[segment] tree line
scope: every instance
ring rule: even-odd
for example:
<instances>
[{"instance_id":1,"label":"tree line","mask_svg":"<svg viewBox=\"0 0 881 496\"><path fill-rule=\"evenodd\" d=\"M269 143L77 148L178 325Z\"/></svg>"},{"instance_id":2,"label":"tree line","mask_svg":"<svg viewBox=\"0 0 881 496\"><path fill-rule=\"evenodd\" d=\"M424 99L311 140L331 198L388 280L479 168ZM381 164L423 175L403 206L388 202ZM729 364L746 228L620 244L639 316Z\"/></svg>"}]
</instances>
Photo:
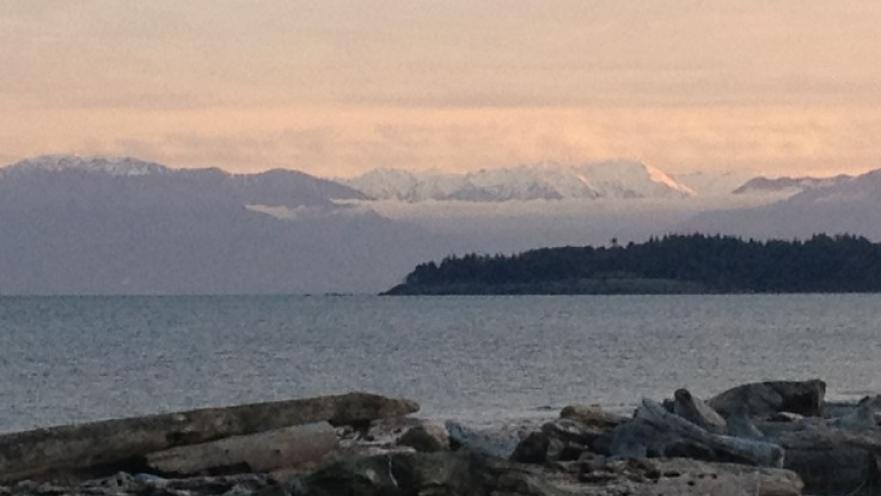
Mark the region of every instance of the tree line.
<instances>
[{"instance_id":1,"label":"tree line","mask_svg":"<svg viewBox=\"0 0 881 496\"><path fill-rule=\"evenodd\" d=\"M692 234L654 237L645 242L619 245L615 241L609 246L542 248L508 256L471 254L447 257L439 263L431 262L418 265L405 279L405 286L422 287L449 285L474 285L489 286L537 284L564 281L640 278L693 282L719 292L864 292L881 291L881 245L859 236L818 234L806 240L746 240L732 236Z\"/></svg>"}]
</instances>

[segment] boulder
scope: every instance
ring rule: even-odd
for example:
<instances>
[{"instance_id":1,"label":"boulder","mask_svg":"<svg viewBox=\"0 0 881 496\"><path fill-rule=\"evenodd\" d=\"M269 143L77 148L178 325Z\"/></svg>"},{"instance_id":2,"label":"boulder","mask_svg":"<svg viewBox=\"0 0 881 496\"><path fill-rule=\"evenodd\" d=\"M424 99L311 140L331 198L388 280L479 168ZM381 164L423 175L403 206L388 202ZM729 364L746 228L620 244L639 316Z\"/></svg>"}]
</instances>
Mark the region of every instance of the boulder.
<instances>
[{"instance_id":1,"label":"boulder","mask_svg":"<svg viewBox=\"0 0 881 496\"><path fill-rule=\"evenodd\" d=\"M521 436L518 432L513 432L505 428L493 429L475 429L454 421L447 421L445 425L449 434L450 442L453 447L462 448L479 453L507 460L513 453L520 442L526 435Z\"/></svg>"},{"instance_id":2,"label":"boulder","mask_svg":"<svg viewBox=\"0 0 881 496\"><path fill-rule=\"evenodd\" d=\"M241 474L226 476L197 477L178 479L169 479L141 474L133 475L122 472L108 477L85 481L75 485L43 482L23 481L8 488L0 487L0 494L11 496L54 496L71 495L104 496L207 496L211 495L244 496L260 494L279 488L269 477L259 474Z\"/></svg>"},{"instance_id":3,"label":"boulder","mask_svg":"<svg viewBox=\"0 0 881 496\"><path fill-rule=\"evenodd\" d=\"M575 420L587 426L603 429L611 429L624 422L630 419L623 416L604 411L601 407L593 405L579 405L577 404L564 407L560 414L560 418Z\"/></svg>"},{"instance_id":4,"label":"boulder","mask_svg":"<svg viewBox=\"0 0 881 496\"><path fill-rule=\"evenodd\" d=\"M843 416L831 420L830 422L833 426L846 429L873 429L878 427L875 415L876 413L876 408L872 401L863 401L859 405L849 413Z\"/></svg>"},{"instance_id":5,"label":"boulder","mask_svg":"<svg viewBox=\"0 0 881 496\"><path fill-rule=\"evenodd\" d=\"M372 419L401 416L417 411L419 407L415 402L362 393L341 395L205 409L64 426L0 435L0 483L14 481L49 473L69 473L96 467L117 467L136 462L146 454L179 446L208 442L227 437L244 435L291 426L326 421L334 425L369 423Z\"/></svg>"},{"instance_id":6,"label":"boulder","mask_svg":"<svg viewBox=\"0 0 881 496\"><path fill-rule=\"evenodd\" d=\"M411 447L417 451L424 452L435 452L449 449L450 445L449 436L446 429L441 426L433 424L422 424L411 428L400 437L397 443L402 446Z\"/></svg>"},{"instance_id":7,"label":"boulder","mask_svg":"<svg viewBox=\"0 0 881 496\"><path fill-rule=\"evenodd\" d=\"M714 434L664 409L662 405L650 400L643 400L634 421L621 425L614 430L609 453L614 456L628 458L659 457L686 457L706 461L739 463L756 466L777 467L782 466L784 453L781 447L771 443Z\"/></svg>"},{"instance_id":8,"label":"boulder","mask_svg":"<svg viewBox=\"0 0 881 496\"><path fill-rule=\"evenodd\" d=\"M680 496L699 495L730 496L797 496L802 494L803 483L796 473L778 468L759 468L727 463L711 463L682 458L608 461L588 467L580 476L581 482L594 482L608 492L580 492L576 494L611 495L627 494L637 496L676 495Z\"/></svg>"},{"instance_id":9,"label":"boulder","mask_svg":"<svg viewBox=\"0 0 881 496\"><path fill-rule=\"evenodd\" d=\"M513 461L522 463L537 464L542 464L558 460L565 446L563 442L557 439L552 438L545 433L540 431L531 433L517 445L510 458Z\"/></svg>"},{"instance_id":10,"label":"boulder","mask_svg":"<svg viewBox=\"0 0 881 496\"><path fill-rule=\"evenodd\" d=\"M726 421L719 414L700 399L695 397L686 389L680 389L674 392L674 413L685 419L710 432L718 434L725 434L727 429Z\"/></svg>"},{"instance_id":11,"label":"boulder","mask_svg":"<svg viewBox=\"0 0 881 496\"><path fill-rule=\"evenodd\" d=\"M542 424L541 431L553 438L558 439L565 443L573 443L584 446L589 446L605 431L586 426L580 422L570 419L562 418Z\"/></svg>"},{"instance_id":12,"label":"boulder","mask_svg":"<svg viewBox=\"0 0 881 496\"><path fill-rule=\"evenodd\" d=\"M592 445L603 432L586 426L574 420L562 418L544 424L539 432L532 432L519 443L510 457L511 460L526 463L545 463L577 460L583 452L590 450Z\"/></svg>"},{"instance_id":13,"label":"boulder","mask_svg":"<svg viewBox=\"0 0 881 496\"><path fill-rule=\"evenodd\" d=\"M801 494L801 481L797 475L786 470L700 462L680 459L632 460L607 460L599 458L583 463L541 467L511 462L461 451L432 453L400 453L345 461L291 482L289 492L294 496L442 496L609 496L613 495L654 496L660 494L692 496L711 494L725 496L796 496Z\"/></svg>"},{"instance_id":14,"label":"boulder","mask_svg":"<svg viewBox=\"0 0 881 496\"><path fill-rule=\"evenodd\" d=\"M446 451L433 453L395 453L344 460L325 467L311 474L291 481L287 490L291 496L374 496L439 495L488 496L480 479L474 472L479 469L479 464L472 462L471 456Z\"/></svg>"},{"instance_id":15,"label":"boulder","mask_svg":"<svg viewBox=\"0 0 881 496\"><path fill-rule=\"evenodd\" d=\"M826 388L825 382L817 379L805 381L774 381L741 385L717 395L708 401L708 405L714 410L726 418L743 408L749 416L765 418L778 412L786 411L806 416L821 416Z\"/></svg>"},{"instance_id":16,"label":"boulder","mask_svg":"<svg viewBox=\"0 0 881 496\"><path fill-rule=\"evenodd\" d=\"M805 483L805 491L810 494L819 495L840 495L877 494L881 493L881 429L849 430L830 427L820 424L803 424L800 429L783 431L775 434L774 441L782 446L786 451L785 467L799 474Z\"/></svg>"},{"instance_id":17,"label":"boulder","mask_svg":"<svg viewBox=\"0 0 881 496\"><path fill-rule=\"evenodd\" d=\"M177 476L250 472L267 472L274 469L299 467L308 464L316 464L337 446L336 430L327 422L291 427L242 436L235 436L211 442L179 447L153 453L146 455L146 463L149 469L158 473Z\"/></svg>"}]
</instances>

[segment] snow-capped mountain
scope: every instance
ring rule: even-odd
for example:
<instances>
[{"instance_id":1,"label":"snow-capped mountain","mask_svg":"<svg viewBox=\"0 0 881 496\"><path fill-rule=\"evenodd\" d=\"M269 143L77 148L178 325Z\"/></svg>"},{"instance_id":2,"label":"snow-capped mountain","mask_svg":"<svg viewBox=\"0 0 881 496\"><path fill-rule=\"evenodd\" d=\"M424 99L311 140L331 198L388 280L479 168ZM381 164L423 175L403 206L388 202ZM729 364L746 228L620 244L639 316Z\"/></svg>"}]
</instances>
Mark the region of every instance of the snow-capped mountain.
<instances>
[{"instance_id":1,"label":"snow-capped mountain","mask_svg":"<svg viewBox=\"0 0 881 496\"><path fill-rule=\"evenodd\" d=\"M142 176L152 174L160 174L170 172L170 169L160 164L127 157L84 156L70 155L44 155L23 160L4 168L0 169L0 174L9 174L33 171L46 171L53 172L74 170L88 172L98 172L116 176Z\"/></svg>"},{"instance_id":2,"label":"snow-capped mountain","mask_svg":"<svg viewBox=\"0 0 881 496\"><path fill-rule=\"evenodd\" d=\"M359 200L367 198L359 192L341 184L297 171L276 169L254 174L232 174L217 168L177 169L155 163L128 157L105 157L101 156L83 157L72 155L47 155L28 159L0 168L0 190L5 192L0 202L21 196L16 192L40 189L52 195L44 194L45 202L57 202L87 195L103 196L106 202L115 199L129 203L137 199L147 202L155 201L150 195L160 198L169 193L188 189L193 198L211 204L244 204L262 202L271 205L297 206L302 205L330 205L335 200Z\"/></svg>"},{"instance_id":3,"label":"snow-capped mountain","mask_svg":"<svg viewBox=\"0 0 881 496\"><path fill-rule=\"evenodd\" d=\"M788 192L794 194L802 191L839 184L848 181L852 176L842 174L834 177L781 177L777 178L757 177L748 181L733 191L733 194L765 193L774 192Z\"/></svg>"},{"instance_id":4,"label":"snow-capped mountain","mask_svg":"<svg viewBox=\"0 0 881 496\"><path fill-rule=\"evenodd\" d=\"M644 198L683 198L695 195L693 190L660 170L640 162L628 161L609 161L570 166L543 164L483 170L459 174L434 171L416 172L393 169L375 169L357 177L342 181L373 199L380 200L396 200L408 202L442 201L497 202L513 201L610 198L615 199Z\"/></svg>"},{"instance_id":5,"label":"snow-capped mountain","mask_svg":"<svg viewBox=\"0 0 881 496\"><path fill-rule=\"evenodd\" d=\"M671 175L676 181L687 186L697 193L701 197L722 197L731 195L733 191L756 176L755 172L747 170L722 170L720 171L696 171Z\"/></svg>"}]
</instances>

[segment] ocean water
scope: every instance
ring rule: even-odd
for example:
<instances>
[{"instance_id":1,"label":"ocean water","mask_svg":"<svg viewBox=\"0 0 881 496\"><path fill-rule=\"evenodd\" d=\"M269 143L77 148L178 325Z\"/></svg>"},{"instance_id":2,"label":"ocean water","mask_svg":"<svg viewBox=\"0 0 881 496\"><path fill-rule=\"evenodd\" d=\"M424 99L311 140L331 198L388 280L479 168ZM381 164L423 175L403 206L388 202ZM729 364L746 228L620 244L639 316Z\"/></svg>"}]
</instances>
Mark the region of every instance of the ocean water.
<instances>
[{"instance_id":1,"label":"ocean water","mask_svg":"<svg viewBox=\"0 0 881 496\"><path fill-rule=\"evenodd\" d=\"M547 414L571 402L598 403L615 410L630 410L642 397L663 398L683 386L704 397L744 382L772 379L825 378L831 398L850 399L881 390L881 295L738 295L734 296L548 296L427 297L329 296L157 297L0 297L0 431L192 408L363 390L415 399L423 406L422 415L480 423Z\"/></svg>"}]
</instances>

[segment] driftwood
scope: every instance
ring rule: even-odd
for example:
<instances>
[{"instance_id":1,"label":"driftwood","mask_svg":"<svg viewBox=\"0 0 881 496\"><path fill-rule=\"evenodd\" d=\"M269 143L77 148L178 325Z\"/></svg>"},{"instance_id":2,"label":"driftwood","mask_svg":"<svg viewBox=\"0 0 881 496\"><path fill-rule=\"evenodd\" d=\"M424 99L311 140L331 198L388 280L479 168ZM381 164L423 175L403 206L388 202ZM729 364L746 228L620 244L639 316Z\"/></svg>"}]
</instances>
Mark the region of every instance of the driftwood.
<instances>
[{"instance_id":1,"label":"driftwood","mask_svg":"<svg viewBox=\"0 0 881 496\"><path fill-rule=\"evenodd\" d=\"M9 482L51 473L73 471L85 468L142 463L146 454L179 446L202 443L232 436L244 435L296 425L326 421L334 425L357 424L380 418L400 416L419 411L416 402L360 393L244 405L222 408L212 408L33 430L24 432L0 435L0 482Z\"/></svg>"},{"instance_id":2,"label":"driftwood","mask_svg":"<svg viewBox=\"0 0 881 496\"><path fill-rule=\"evenodd\" d=\"M730 436L713 434L681 417L669 412L661 404L645 399L637 411L635 419L631 422L618 427L614 434L611 452L615 456L634 457L656 456L662 457L687 456L708 461L734 462L767 467L782 467L784 453L782 448L778 445L760 441L736 438Z\"/></svg>"},{"instance_id":3,"label":"driftwood","mask_svg":"<svg viewBox=\"0 0 881 496\"><path fill-rule=\"evenodd\" d=\"M179 476L247 472L266 472L279 468L288 468L317 463L337 446L337 437L335 429L327 422L290 427L243 436L235 436L206 443L177 447L146 455L147 466L152 470L159 473Z\"/></svg>"}]
</instances>

